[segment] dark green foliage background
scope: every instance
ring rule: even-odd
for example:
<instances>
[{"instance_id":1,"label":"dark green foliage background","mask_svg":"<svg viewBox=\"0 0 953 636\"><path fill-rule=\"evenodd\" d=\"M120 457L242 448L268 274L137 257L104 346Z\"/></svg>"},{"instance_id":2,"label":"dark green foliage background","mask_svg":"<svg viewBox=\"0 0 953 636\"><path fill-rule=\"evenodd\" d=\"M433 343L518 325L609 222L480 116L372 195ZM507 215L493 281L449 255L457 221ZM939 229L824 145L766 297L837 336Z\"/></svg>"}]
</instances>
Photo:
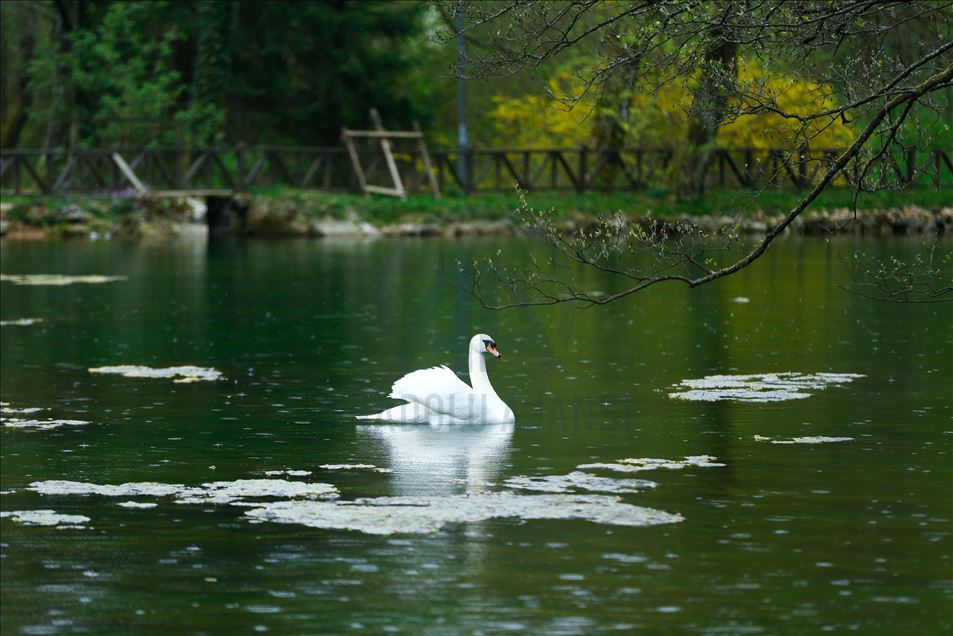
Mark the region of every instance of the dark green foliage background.
<instances>
[{"instance_id":1,"label":"dark green foliage background","mask_svg":"<svg viewBox=\"0 0 953 636\"><path fill-rule=\"evenodd\" d=\"M3 147L195 144L242 141L307 145L337 145L341 126L368 127L368 109L376 107L385 114L388 126L410 126L415 119L429 125L435 103L427 98L434 84L434 61L424 28L426 6L416 2L245 0L223 1L215 0L118 2L85 0L58 0L51 2L2 2Z\"/></svg>"}]
</instances>

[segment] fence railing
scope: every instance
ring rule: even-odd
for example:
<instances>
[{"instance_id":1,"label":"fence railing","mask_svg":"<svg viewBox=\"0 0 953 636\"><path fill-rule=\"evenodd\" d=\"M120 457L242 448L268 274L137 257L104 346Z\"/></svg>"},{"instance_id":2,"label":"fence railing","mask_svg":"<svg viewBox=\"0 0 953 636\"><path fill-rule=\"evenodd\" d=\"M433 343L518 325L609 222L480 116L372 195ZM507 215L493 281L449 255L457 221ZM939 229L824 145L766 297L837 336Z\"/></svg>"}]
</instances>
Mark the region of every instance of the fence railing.
<instances>
[{"instance_id":1,"label":"fence railing","mask_svg":"<svg viewBox=\"0 0 953 636\"><path fill-rule=\"evenodd\" d=\"M334 192L356 191L357 183L351 162L342 147L236 146L200 148L123 148L59 150L0 150L0 191L6 194L120 193L133 190L133 182L120 164L125 164L148 191L169 192L241 191L265 187L288 187ZM432 166L441 191L456 190L466 193L513 190L514 183L529 191L627 191L667 187L674 154L670 148L628 148L601 150L578 148L484 148L431 150ZM806 188L813 184L838 154L836 148L800 153L771 149L711 149L705 158L704 175L706 186L714 188ZM953 165L948 151L911 149L897 156L889 155L880 167L895 184L940 187L953 183ZM419 150L396 150L393 154L408 192L429 190L427 174ZM366 148L360 151L368 183L389 183L383 154ZM859 175L859 163L852 163L833 186L844 186Z\"/></svg>"}]
</instances>

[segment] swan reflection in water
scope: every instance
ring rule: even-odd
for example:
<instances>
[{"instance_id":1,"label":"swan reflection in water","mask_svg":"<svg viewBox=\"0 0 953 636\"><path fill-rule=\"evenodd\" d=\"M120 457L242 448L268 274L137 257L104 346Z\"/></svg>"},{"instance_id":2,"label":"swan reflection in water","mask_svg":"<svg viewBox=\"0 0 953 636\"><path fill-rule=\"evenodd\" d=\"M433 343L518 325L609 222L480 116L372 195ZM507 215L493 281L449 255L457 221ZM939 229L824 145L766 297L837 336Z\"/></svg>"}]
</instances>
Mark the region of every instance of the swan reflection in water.
<instances>
[{"instance_id":1,"label":"swan reflection in water","mask_svg":"<svg viewBox=\"0 0 953 636\"><path fill-rule=\"evenodd\" d=\"M388 453L393 474L394 495L425 495L485 492L499 475L502 464L507 460L514 428L514 423L461 423L437 425L380 424L357 426L358 435L373 442Z\"/></svg>"}]
</instances>

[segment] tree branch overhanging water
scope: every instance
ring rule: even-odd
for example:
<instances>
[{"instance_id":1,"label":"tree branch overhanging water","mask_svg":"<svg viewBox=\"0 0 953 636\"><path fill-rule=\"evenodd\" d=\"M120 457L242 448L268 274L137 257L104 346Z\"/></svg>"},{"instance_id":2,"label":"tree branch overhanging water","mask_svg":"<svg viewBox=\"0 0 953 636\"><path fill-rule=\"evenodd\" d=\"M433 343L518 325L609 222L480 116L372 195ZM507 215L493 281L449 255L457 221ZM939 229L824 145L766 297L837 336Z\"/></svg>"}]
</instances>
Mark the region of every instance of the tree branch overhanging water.
<instances>
[{"instance_id":1,"label":"tree branch overhanging water","mask_svg":"<svg viewBox=\"0 0 953 636\"><path fill-rule=\"evenodd\" d=\"M549 219L547 214L533 210L526 202L525 193L521 193L521 214L531 227L542 232L562 256L579 265L636 281L635 285L611 294L597 294L581 292L568 282L539 275L539 267L528 271L497 266L493 261L472 263L470 292L484 308L498 310L539 305L549 305L573 302L589 306L607 304L665 282L680 282L692 288L729 276L752 264L764 254L771 244L830 184L861 151L886 118L896 109L904 107L908 113L910 105L925 95L951 85L953 81L953 65L949 65L918 85L902 91L880 107L857 139L828 168L823 177L780 222L771 227L761 241L741 258L724 267L707 267L699 258L712 248L704 246L699 253L696 245L685 237L697 238L690 227L676 224L673 229L653 228L651 233L630 231L627 236L622 232L626 227L624 221L618 218L605 221L587 234L584 230L571 235L564 234ZM702 270L705 274L698 276L644 272L611 265L612 257L629 250L633 240L644 244L656 252L667 270L676 265L688 265ZM515 291L523 290L539 297L498 304L488 303L481 284L488 274L493 276L496 283ZM932 289L930 302L953 299L947 286L939 285ZM562 287L566 292L558 295L546 289L550 284ZM729 232L724 238L727 242L726 249L737 237ZM897 129L893 125L890 135Z\"/></svg>"}]
</instances>

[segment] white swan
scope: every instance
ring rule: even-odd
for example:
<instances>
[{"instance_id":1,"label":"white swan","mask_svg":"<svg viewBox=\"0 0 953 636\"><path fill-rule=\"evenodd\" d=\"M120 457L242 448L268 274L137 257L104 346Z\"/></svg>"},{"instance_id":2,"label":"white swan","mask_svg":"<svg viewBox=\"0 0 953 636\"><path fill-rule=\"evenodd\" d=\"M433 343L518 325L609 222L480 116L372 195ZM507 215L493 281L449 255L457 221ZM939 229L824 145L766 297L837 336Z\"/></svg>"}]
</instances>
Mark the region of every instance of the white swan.
<instances>
[{"instance_id":1,"label":"white swan","mask_svg":"<svg viewBox=\"0 0 953 636\"><path fill-rule=\"evenodd\" d=\"M513 412L498 396L491 385L486 372L484 355L489 354L495 357L502 357L493 338L485 334L476 334L470 341L468 351L469 374L472 388L458 378L454 372L445 366L419 370L407 374L394 383L389 397L408 402L373 415L356 416L360 419L368 419L410 423L451 423L456 422L511 423L515 421Z\"/></svg>"}]
</instances>

